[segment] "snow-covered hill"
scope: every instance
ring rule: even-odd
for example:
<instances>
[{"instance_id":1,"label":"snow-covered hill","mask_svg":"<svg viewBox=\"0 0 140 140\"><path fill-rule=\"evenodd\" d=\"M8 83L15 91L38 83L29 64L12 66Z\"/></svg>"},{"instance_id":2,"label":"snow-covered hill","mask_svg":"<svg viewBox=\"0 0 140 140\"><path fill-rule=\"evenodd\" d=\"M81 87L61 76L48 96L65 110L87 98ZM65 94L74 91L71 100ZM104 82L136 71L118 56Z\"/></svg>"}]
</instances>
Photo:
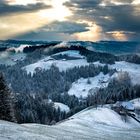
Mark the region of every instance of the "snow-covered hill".
<instances>
[{"instance_id":1,"label":"snow-covered hill","mask_svg":"<svg viewBox=\"0 0 140 140\"><path fill-rule=\"evenodd\" d=\"M69 60L53 60L50 58L52 60L48 60L48 58L46 59L44 59L37 62L33 64L29 65L23 68L28 72L26 73L30 73L32 74L34 73L36 68L40 68L45 70L50 69L52 65L53 65L59 68L60 71L64 71L70 68L75 68L73 67L80 66L89 65L85 59Z\"/></svg>"},{"instance_id":2,"label":"snow-covered hill","mask_svg":"<svg viewBox=\"0 0 140 140\"><path fill-rule=\"evenodd\" d=\"M51 126L36 124L25 124L21 125L7 122L3 121L0 121L0 139L3 140L10 140L8 139L17 140L68 140L75 140L73 139L80 140L127 140L139 140L140 136L140 124L138 123L134 120L130 118L128 118L128 122L124 122L119 115L112 110L106 107L96 109L91 107L82 111L77 114L66 120L56 124L56 125Z\"/></svg>"},{"instance_id":3,"label":"snow-covered hill","mask_svg":"<svg viewBox=\"0 0 140 140\"><path fill-rule=\"evenodd\" d=\"M56 56L62 54L60 55L65 55L76 58L83 58L85 57L81 55L80 56L79 51L69 50L70 51L66 51L54 54L53 56Z\"/></svg>"},{"instance_id":4,"label":"snow-covered hill","mask_svg":"<svg viewBox=\"0 0 140 140\"><path fill-rule=\"evenodd\" d=\"M68 92L69 95L74 95L78 97L78 98L81 97L87 97L87 94L88 96L90 90L93 89L96 91L96 89L100 88L104 88L108 86L109 80L113 77L115 76L109 76L109 74L104 75L102 72L100 74L94 77L90 78L81 78L77 81L73 83L71 88Z\"/></svg>"},{"instance_id":5,"label":"snow-covered hill","mask_svg":"<svg viewBox=\"0 0 140 140\"><path fill-rule=\"evenodd\" d=\"M74 82L73 82L71 87L68 92L69 95L74 95L79 98L80 97L86 98L90 90L93 89L96 91L97 88L103 88L107 87L110 80L114 77L118 77L120 72L128 72L129 75L131 79L131 81L133 85L140 84L140 65L127 62L123 61L117 61L119 62L115 62L115 64L109 65L107 66L111 69L116 69L117 71L116 73L111 76L109 74L105 75L102 73L94 77L85 78L81 78ZM24 67L23 69L24 69L29 73L33 74L37 68L44 70L46 70L50 69L52 65L54 65L59 68L60 71L64 71L70 68L74 68L74 67L90 65L85 58L78 53L78 51L67 51L65 52L64 52L56 54L55 55L63 54L67 54L68 56L80 58L78 59L70 60L66 60L62 59L58 60L54 59L50 56L47 57L37 62ZM96 66L100 66L102 67L106 65L104 64L103 64L98 61L93 63ZM88 79L90 80L90 84L88 84Z\"/></svg>"},{"instance_id":6,"label":"snow-covered hill","mask_svg":"<svg viewBox=\"0 0 140 140\"><path fill-rule=\"evenodd\" d=\"M67 51L58 53L54 55L43 58L45 59L40 60L35 63L28 65L22 68L24 69L29 73L33 74L35 72L36 68L43 69L41 70L46 70L50 69L52 65L54 65L59 68L60 71L64 71L71 68L83 66L90 65L85 58L81 55L80 55L78 51L76 51L70 50L72 51ZM133 84L135 85L140 83L139 78L140 80L140 65L138 64L131 63L123 61L117 61L119 62L114 62L116 63L112 65L108 65L110 69L115 69L119 72L125 71L129 73L131 79ZM64 59L60 59L58 60L53 58L53 56L56 56L60 54L65 55L66 55L70 57L78 58L79 59L68 60ZM98 61L92 63L96 66L105 66L105 64L103 64Z\"/></svg>"},{"instance_id":7,"label":"snow-covered hill","mask_svg":"<svg viewBox=\"0 0 140 140\"><path fill-rule=\"evenodd\" d=\"M84 57L80 55L79 52L75 51L67 51L65 52L60 53L56 54L55 55L55 56L60 54L64 55L65 54L71 57L75 57L80 59L68 60L63 59L59 60L54 59L50 56L49 56L43 59L38 61L38 62L31 64L23 68L24 69L28 72L26 73L30 73L32 74L34 73L36 68L40 68L46 70L50 69L51 66L54 65L59 68L60 71L64 71L70 68L73 68L77 66L82 66L89 65L89 63L85 60L87 59L82 58Z\"/></svg>"},{"instance_id":8,"label":"snow-covered hill","mask_svg":"<svg viewBox=\"0 0 140 140\"><path fill-rule=\"evenodd\" d=\"M124 71L128 72L132 82L135 86L135 84L140 84L140 79L139 81L140 77L140 65L139 64L135 64L123 61L119 61L121 62L115 62L115 64L111 65L108 66L113 69L116 68L117 71Z\"/></svg>"},{"instance_id":9,"label":"snow-covered hill","mask_svg":"<svg viewBox=\"0 0 140 140\"><path fill-rule=\"evenodd\" d=\"M119 62L115 62L115 64L109 65L107 66L111 69L116 69L118 73L119 72L128 72L129 75L131 79L133 85L139 84L138 85L140 84L140 79L139 81L140 77L140 65L138 64L136 64L128 62L122 61L117 61ZM93 64L97 66L103 66L106 65L99 62L94 62Z\"/></svg>"},{"instance_id":10,"label":"snow-covered hill","mask_svg":"<svg viewBox=\"0 0 140 140\"><path fill-rule=\"evenodd\" d=\"M66 112L67 114L70 110L70 108L66 105L62 103L56 102L54 102L54 106L57 110L59 108L61 112Z\"/></svg>"}]
</instances>

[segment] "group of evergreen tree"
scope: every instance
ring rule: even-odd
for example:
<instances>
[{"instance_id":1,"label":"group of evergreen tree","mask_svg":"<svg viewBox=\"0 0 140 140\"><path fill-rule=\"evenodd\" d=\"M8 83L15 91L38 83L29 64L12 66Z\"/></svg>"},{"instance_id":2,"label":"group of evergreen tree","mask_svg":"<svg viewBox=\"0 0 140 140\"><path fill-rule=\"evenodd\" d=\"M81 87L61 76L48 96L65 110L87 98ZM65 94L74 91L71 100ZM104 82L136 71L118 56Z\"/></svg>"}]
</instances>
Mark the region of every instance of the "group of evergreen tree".
<instances>
[{"instance_id":1,"label":"group of evergreen tree","mask_svg":"<svg viewBox=\"0 0 140 140\"><path fill-rule=\"evenodd\" d=\"M0 72L0 119L3 120L11 121L15 122L16 120L15 115L14 104L14 100L12 95L7 85L6 84L6 83L2 74Z\"/></svg>"}]
</instances>

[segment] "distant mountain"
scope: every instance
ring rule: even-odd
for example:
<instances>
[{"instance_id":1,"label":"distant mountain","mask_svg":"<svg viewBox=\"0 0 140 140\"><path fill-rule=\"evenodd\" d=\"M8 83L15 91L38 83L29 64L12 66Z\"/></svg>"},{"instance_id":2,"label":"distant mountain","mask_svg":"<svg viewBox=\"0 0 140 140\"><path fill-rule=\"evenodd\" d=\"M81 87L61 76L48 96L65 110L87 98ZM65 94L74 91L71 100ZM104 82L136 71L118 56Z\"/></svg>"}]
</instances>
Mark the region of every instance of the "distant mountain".
<instances>
[{"instance_id":1,"label":"distant mountain","mask_svg":"<svg viewBox=\"0 0 140 140\"><path fill-rule=\"evenodd\" d=\"M37 44L39 49L40 48L42 47L38 45L46 45L43 47L53 46L57 45L60 46L60 45L64 47L67 46L82 46L87 48L91 50L97 51L110 53L115 54L125 54L136 53L140 53L140 42L127 42L109 41L89 42L91 41L71 41L67 42L53 41L28 41L20 40L22 41L14 40L7 40L5 41L0 41L0 48L3 48L2 50L0 49L0 51L2 51L9 47L14 45L18 46L22 44L22 45L29 44L27 45L36 47L34 49L32 47L32 51L33 50L37 49L36 46Z\"/></svg>"},{"instance_id":2,"label":"distant mountain","mask_svg":"<svg viewBox=\"0 0 140 140\"><path fill-rule=\"evenodd\" d=\"M68 45L76 45L83 46L87 48L92 49L96 51L106 52L114 54L121 54L132 53L136 53L140 52L140 43L138 42L122 42L112 41L108 41L92 42L79 41L75 41L73 42L67 42Z\"/></svg>"}]
</instances>

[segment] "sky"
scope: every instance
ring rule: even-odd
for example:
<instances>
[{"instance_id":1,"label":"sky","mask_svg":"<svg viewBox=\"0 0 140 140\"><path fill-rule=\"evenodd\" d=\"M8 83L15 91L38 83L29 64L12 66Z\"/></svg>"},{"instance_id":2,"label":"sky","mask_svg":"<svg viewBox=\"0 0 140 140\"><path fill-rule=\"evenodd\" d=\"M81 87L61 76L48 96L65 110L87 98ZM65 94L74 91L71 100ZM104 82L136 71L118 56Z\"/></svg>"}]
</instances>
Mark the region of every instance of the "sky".
<instances>
[{"instance_id":1,"label":"sky","mask_svg":"<svg viewBox=\"0 0 140 140\"><path fill-rule=\"evenodd\" d=\"M140 0L0 0L0 40L12 39L27 40L35 40L58 41L68 41L72 40L91 41L107 40L126 41L139 41L140 37Z\"/></svg>"}]
</instances>

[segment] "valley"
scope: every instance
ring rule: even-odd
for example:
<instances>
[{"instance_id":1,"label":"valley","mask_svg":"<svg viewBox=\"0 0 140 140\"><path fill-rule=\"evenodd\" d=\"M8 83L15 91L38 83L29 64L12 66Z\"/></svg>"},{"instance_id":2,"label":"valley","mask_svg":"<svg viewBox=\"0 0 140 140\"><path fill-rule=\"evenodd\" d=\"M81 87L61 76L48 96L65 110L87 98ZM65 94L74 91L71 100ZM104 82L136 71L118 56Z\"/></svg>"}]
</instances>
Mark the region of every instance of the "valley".
<instances>
[{"instance_id":1,"label":"valley","mask_svg":"<svg viewBox=\"0 0 140 140\"><path fill-rule=\"evenodd\" d=\"M140 116L139 112L140 106L140 71L140 56L134 53L128 54L121 52L120 54L108 53L104 51L97 51L94 47L89 49L87 43L89 44L89 42L83 42L69 43L59 42L55 44L50 42L39 45L31 44L26 45L24 44L14 44L12 48L8 48L4 51L0 51L0 70L2 73L15 101L14 105L15 107L15 115L17 123L12 123L1 120L0 123L0 139L5 140L11 139L14 140L18 139L25 140L23 139L44 140L70 140L74 139L85 140L102 140L100 139L109 140L117 140L122 139L135 140L139 140L140 124L137 120L140 120ZM133 112L129 112L124 105L122 110L115 110L118 103L122 103L131 104L134 108ZM116 109L121 109L121 105ZM87 45L85 48L82 44Z\"/></svg>"}]
</instances>

